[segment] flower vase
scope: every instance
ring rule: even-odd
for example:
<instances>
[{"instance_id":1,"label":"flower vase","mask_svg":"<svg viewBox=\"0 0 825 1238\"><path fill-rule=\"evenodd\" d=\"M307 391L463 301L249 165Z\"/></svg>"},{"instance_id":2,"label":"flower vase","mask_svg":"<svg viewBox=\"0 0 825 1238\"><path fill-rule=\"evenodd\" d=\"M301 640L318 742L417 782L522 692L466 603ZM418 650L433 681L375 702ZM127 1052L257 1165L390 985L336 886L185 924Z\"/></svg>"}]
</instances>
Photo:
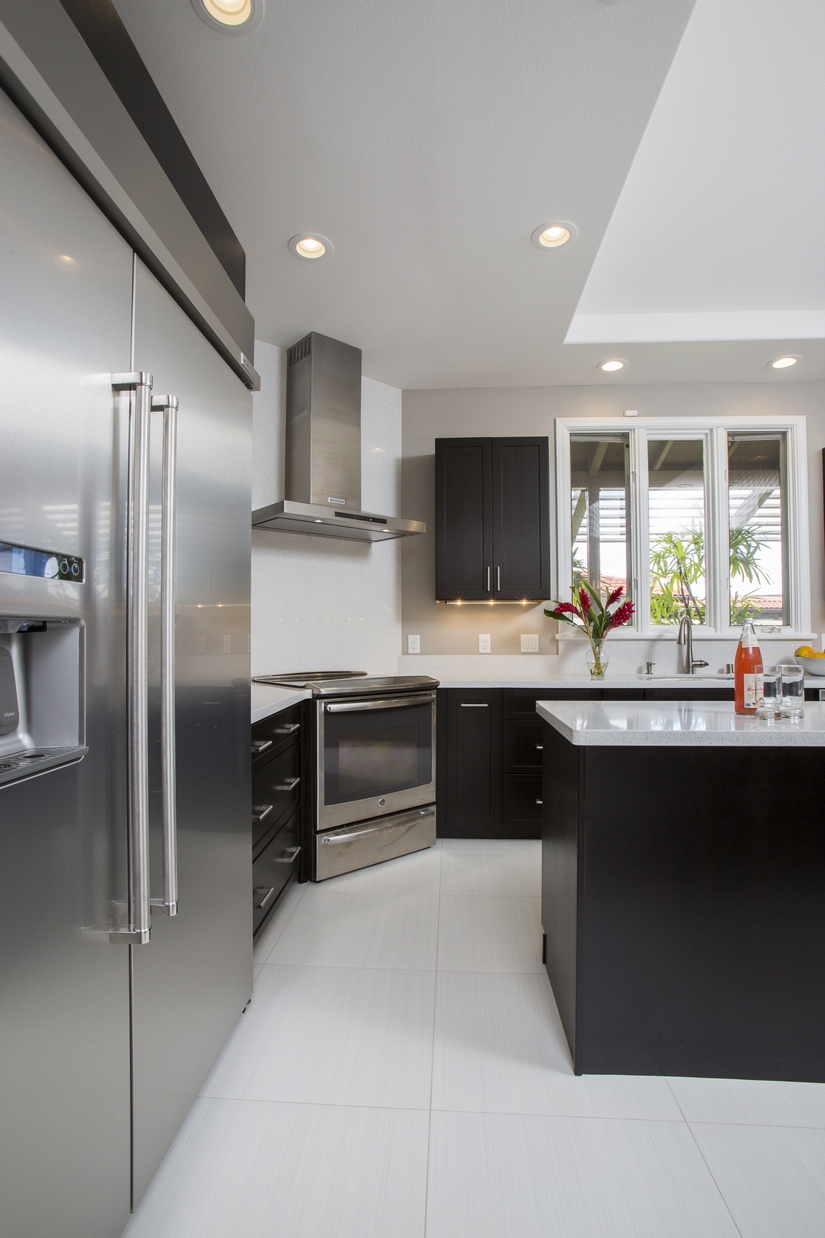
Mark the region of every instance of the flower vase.
<instances>
[{"instance_id":1,"label":"flower vase","mask_svg":"<svg viewBox=\"0 0 825 1238\"><path fill-rule=\"evenodd\" d=\"M585 658L589 671L591 679L595 679L599 680L603 679L609 662L609 655L605 652L603 642L596 642L587 650Z\"/></svg>"}]
</instances>

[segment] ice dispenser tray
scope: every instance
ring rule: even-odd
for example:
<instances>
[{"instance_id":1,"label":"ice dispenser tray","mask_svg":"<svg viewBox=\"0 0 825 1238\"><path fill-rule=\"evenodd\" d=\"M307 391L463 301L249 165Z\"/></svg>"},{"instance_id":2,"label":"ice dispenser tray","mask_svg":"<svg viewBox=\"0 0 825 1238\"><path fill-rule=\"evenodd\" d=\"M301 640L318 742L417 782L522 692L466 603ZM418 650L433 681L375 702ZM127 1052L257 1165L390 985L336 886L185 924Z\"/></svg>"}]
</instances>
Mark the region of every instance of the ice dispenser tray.
<instances>
[{"instance_id":1,"label":"ice dispenser tray","mask_svg":"<svg viewBox=\"0 0 825 1238\"><path fill-rule=\"evenodd\" d=\"M83 688L83 625L77 621L0 616L0 786L80 759L86 753Z\"/></svg>"}]
</instances>

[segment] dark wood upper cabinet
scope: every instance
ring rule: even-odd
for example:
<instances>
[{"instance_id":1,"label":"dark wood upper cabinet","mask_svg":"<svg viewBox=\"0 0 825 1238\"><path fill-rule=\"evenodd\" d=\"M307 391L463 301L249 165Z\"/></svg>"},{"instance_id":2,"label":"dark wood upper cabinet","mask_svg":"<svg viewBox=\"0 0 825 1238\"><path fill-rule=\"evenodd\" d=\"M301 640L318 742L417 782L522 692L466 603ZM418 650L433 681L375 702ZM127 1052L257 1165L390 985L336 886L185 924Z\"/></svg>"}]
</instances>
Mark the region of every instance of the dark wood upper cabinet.
<instances>
[{"instance_id":1,"label":"dark wood upper cabinet","mask_svg":"<svg viewBox=\"0 0 825 1238\"><path fill-rule=\"evenodd\" d=\"M440 601L543 600L550 595L549 510L549 440L545 437L532 438L436 439L436 599Z\"/></svg>"}]
</instances>

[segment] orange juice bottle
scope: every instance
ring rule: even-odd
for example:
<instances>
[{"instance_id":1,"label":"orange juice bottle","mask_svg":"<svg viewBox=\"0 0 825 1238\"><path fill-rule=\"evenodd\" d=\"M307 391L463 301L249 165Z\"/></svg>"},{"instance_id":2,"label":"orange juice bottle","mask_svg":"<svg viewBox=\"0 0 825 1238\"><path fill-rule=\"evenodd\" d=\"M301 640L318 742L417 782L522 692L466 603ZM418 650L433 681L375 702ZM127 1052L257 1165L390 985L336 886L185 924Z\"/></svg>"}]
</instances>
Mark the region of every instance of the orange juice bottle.
<instances>
[{"instance_id":1,"label":"orange juice bottle","mask_svg":"<svg viewBox=\"0 0 825 1238\"><path fill-rule=\"evenodd\" d=\"M735 713L741 715L754 715L762 693L762 673L763 665L761 653L757 642L752 619L744 619L742 627L742 633L735 657L734 667Z\"/></svg>"}]
</instances>

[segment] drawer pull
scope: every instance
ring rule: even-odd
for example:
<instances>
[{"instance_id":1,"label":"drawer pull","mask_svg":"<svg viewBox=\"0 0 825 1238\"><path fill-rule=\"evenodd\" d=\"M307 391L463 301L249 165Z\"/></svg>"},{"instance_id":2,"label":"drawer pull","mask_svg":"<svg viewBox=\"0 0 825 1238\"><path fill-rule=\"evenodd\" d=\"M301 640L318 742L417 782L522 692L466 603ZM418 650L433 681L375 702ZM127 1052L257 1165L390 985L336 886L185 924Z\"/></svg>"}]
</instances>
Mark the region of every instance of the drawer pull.
<instances>
[{"instance_id":1,"label":"drawer pull","mask_svg":"<svg viewBox=\"0 0 825 1238\"><path fill-rule=\"evenodd\" d=\"M291 864L299 854L301 849L300 846L292 846L273 862L278 863Z\"/></svg>"},{"instance_id":2,"label":"drawer pull","mask_svg":"<svg viewBox=\"0 0 825 1238\"><path fill-rule=\"evenodd\" d=\"M275 733L279 735L288 735L292 734L300 729L300 723L293 723L275 729Z\"/></svg>"},{"instance_id":3,"label":"drawer pull","mask_svg":"<svg viewBox=\"0 0 825 1238\"><path fill-rule=\"evenodd\" d=\"M299 776L297 776L282 783L276 784L273 787L276 791L287 792L294 790L301 780Z\"/></svg>"},{"instance_id":4,"label":"drawer pull","mask_svg":"<svg viewBox=\"0 0 825 1238\"><path fill-rule=\"evenodd\" d=\"M252 815L252 821L255 823L262 823L273 810L273 805L269 804L264 804L262 805L253 806Z\"/></svg>"},{"instance_id":5,"label":"drawer pull","mask_svg":"<svg viewBox=\"0 0 825 1238\"><path fill-rule=\"evenodd\" d=\"M267 750L272 746L274 741L270 740L257 740L252 742L252 750L253 756L259 755Z\"/></svg>"},{"instance_id":6,"label":"drawer pull","mask_svg":"<svg viewBox=\"0 0 825 1238\"><path fill-rule=\"evenodd\" d=\"M538 751L543 751L543 744L536 744L534 748Z\"/></svg>"},{"instance_id":7,"label":"drawer pull","mask_svg":"<svg viewBox=\"0 0 825 1238\"><path fill-rule=\"evenodd\" d=\"M539 798L540 799L536 799L535 803L538 805L542 805L543 804L543 800Z\"/></svg>"},{"instance_id":8,"label":"drawer pull","mask_svg":"<svg viewBox=\"0 0 825 1238\"><path fill-rule=\"evenodd\" d=\"M461 708L487 708L489 707L488 703L467 703L463 702L459 704Z\"/></svg>"},{"instance_id":9,"label":"drawer pull","mask_svg":"<svg viewBox=\"0 0 825 1238\"><path fill-rule=\"evenodd\" d=\"M253 909L263 911L267 909L274 899L276 892L276 887L267 888L263 887L258 887L253 890Z\"/></svg>"}]
</instances>

